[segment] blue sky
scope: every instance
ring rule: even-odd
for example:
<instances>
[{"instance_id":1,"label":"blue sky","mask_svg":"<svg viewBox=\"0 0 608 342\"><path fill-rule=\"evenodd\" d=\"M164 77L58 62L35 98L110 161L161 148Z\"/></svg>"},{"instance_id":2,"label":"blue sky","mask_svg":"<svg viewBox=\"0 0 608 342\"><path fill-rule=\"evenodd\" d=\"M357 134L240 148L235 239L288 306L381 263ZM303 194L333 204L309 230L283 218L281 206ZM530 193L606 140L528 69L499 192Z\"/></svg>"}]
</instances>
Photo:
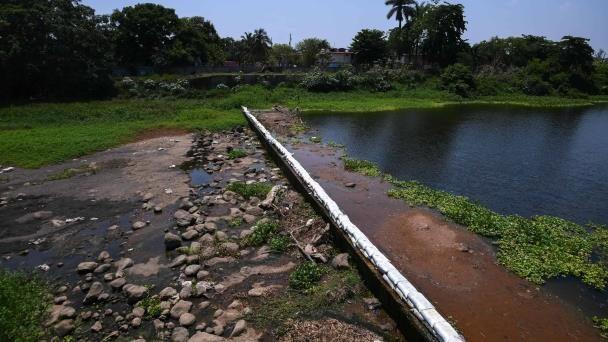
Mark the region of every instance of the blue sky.
<instances>
[{"instance_id":1,"label":"blue sky","mask_svg":"<svg viewBox=\"0 0 608 342\"><path fill-rule=\"evenodd\" d=\"M309 0L301 1L279 0L154 0L146 2L152 2L176 9L179 16L202 16L212 21L221 35L238 38L245 32L261 27L267 30L275 43L287 43L291 32L294 43L304 38L316 36L328 39L333 46L347 48L356 32L364 28L373 28L385 30L395 26L395 22L388 22L385 17L387 10L383 0ZM450 2L464 4L468 23L466 38L473 43L498 35L502 37L506 36L526 34L544 35L551 39L558 39L565 35L583 36L591 39L591 43L594 48L608 50L608 0L462 0ZM109 13L114 9L147 1L127 0L84 0L83 3L96 9L98 13Z\"/></svg>"}]
</instances>

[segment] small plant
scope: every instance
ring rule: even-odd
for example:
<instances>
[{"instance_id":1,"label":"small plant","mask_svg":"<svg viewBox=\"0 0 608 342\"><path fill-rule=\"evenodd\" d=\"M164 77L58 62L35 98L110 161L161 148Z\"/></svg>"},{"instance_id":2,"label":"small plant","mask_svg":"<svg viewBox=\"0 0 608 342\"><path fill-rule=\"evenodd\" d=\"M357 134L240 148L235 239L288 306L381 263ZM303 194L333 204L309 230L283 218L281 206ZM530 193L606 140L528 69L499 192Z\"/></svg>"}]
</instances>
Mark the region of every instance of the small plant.
<instances>
[{"instance_id":1,"label":"small plant","mask_svg":"<svg viewBox=\"0 0 608 342\"><path fill-rule=\"evenodd\" d=\"M595 317L593 318L594 326L599 329L602 337L604 338L608 338L608 318L603 318Z\"/></svg>"},{"instance_id":2,"label":"small plant","mask_svg":"<svg viewBox=\"0 0 608 342\"><path fill-rule=\"evenodd\" d=\"M312 136L308 139L313 143L321 143L322 141L322 139L320 137L316 136Z\"/></svg>"},{"instance_id":3,"label":"small plant","mask_svg":"<svg viewBox=\"0 0 608 342\"><path fill-rule=\"evenodd\" d=\"M346 157L342 158L344 164L344 168L349 171L360 173L366 176L373 177L377 177L381 175L381 172L377 165L371 162L363 160L359 160Z\"/></svg>"},{"instance_id":4,"label":"small plant","mask_svg":"<svg viewBox=\"0 0 608 342\"><path fill-rule=\"evenodd\" d=\"M276 234L271 237L269 241L269 246L272 252L277 253L281 253L285 251L289 246L291 242L291 240L286 236Z\"/></svg>"},{"instance_id":5,"label":"small plant","mask_svg":"<svg viewBox=\"0 0 608 342\"><path fill-rule=\"evenodd\" d=\"M269 184L265 183L256 183L248 184L241 182L235 182L228 185L227 189L236 193L248 199L253 198L251 197L265 198L268 193L272 188Z\"/></svg>"},{"instance_id":6,"label":"small plant","mask_svg":"<svg viewBox=\"0 0 608 342\"><path fill-rule=\"evenodd\" d=\"M139 306L144 309L145 309L146 313L146 317L151 318L156 318L160 316L162 312L161 305L161 300L157 297L147 297L140 302Z\"/></svg>"},{"instance_id":7,"label":"small plant","mask_svg":"<svg viewBox=\"0 0 608 342\"><path fill-rule=\"evenodd\" d=\"M233 219L229 222L229 226L233 228L235 228L241 226L244 222L243 218L239 217Z\"/></svg>"},{"instance_id":8,"label":"small plant","mask_svg":"<svg viewBox=\"0 0 608 342\"><path fill-rule=\"evenodd\" d=\"M313 287L320 280L327 270L323 267L313 262L307 262L298 266L291 274L289 278L289 286L294 289L306 291Z\"/></svg>"},{"instance_id":9,"label":"small plant","mask_svg":"<svg viewBox=\"0 0 608 342\"><path fill-rule=\"evenodd\" d=\"M43 339L45 334L43 322L47 316L47 310L50 305L50 299L47 287L40 279L32 277L22 273L13 273L0 268L0 341L37 341Z\"/></svg>"},{"instance_id":10,"label":"small plant","mask_svg":"<svg viewBox=\"0 0 608 342\"><path fill-rule=\"evenodd\" d=\"M235 159L246 157L248 155L246 151L241 149L234 149L229 152L228 153L228 158L232 160Z\"/></svg>"},{"instance_id":11,"label":"small plant","mask_svg":"<svg viewBox=\"0 0 608 342\"><path fill-rule=\"evenodd\" d=\"M253 228L253 232L245 238L242 242L242 246L258 246L262 245L268 241L278 230L279 226L276 221L259 221Z\"/></svg>"},{"instance_id":12,"label":"small plant","mask_svg":"<svg viewBox=\"0 0 608 342\"><path fill-rule=\"evenodd\" d=\"M69 168L57 173L53 174L49 176L44 180L49 181L53 181L60 180L69 179L75 176L89 173L94 175L98 171L97 167L88 165L78 168Z\"/></svg>"}]
</instances>

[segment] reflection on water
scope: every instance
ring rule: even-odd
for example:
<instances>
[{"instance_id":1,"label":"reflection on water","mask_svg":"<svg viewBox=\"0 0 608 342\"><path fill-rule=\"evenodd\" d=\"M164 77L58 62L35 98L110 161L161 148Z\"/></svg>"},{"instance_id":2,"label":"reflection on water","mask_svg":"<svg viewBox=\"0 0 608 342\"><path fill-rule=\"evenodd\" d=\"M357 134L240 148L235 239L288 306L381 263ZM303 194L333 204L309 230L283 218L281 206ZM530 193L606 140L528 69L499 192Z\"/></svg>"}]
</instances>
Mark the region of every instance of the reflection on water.
<instances>
[{"instance_id":1,"label":"reflection on water","mask_svg":"<svg viewBox=\"0 0 608 342\"><path fill-rule=\"evenodd\" d=\"M325 141L333 141L345 145L350 156L375 162L385 171L403 180L417 180L432 187L467 196L503 214L536 215L554 215L582 223L593 222L608 224L608 107L549 110L502 107L459 106L440 109L364 114L309 114L305 118Z\"/></svg>"}]
</instances>

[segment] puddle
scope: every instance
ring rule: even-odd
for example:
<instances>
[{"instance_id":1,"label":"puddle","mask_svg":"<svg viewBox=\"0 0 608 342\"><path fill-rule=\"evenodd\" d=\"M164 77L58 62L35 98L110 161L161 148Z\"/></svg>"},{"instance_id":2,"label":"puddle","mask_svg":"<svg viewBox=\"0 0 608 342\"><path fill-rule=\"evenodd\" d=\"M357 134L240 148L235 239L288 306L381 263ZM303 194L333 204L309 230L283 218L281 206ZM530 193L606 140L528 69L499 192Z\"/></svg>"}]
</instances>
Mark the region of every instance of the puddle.
<instances>
[{"instance_id":1,"label":"puddle","mask_svg":"<svg viewBox=\"0 0 608 342\"><path fill-rule=\"evenodd\" d=\"M194 169L190 171L191 184L193 187L197 187L211 183L213 179L212 175L201 169Z\"/></svg>"}]
</instances>

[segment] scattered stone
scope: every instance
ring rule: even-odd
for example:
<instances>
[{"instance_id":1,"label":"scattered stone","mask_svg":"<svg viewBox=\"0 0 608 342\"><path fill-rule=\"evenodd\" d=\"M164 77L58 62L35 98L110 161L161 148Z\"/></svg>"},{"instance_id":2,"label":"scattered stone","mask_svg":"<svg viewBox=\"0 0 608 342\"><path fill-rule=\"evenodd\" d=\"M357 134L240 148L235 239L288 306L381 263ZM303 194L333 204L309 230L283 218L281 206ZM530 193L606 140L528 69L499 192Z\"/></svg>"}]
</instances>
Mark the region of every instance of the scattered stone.
<instances>
[{"instance_id":1,"label":"scattered stone","mask_svg":"<svg viewBox=\"0 0 608 342\"><path fill-rule=\"evenodd\" d=\"M57 323L54 327L55 332L59 337L63 337L71 333L75 328L74 321L71 319L65 319Z\"/></svg>"},{"instance_id":2,"label":"scattered stone","mask_svg":"<svg viewBox=\"0 0 608 342\"><path fill-rule=\"evenodd\" d=\"M246 321L244 320L239 320L235 325L235 326L230 336L230 337L234 337L238 336L244 332L247 326Z\"/></svg>"},{"instance_id":3,"label":"scattered stone","mask_svg":"<svg viewBox=\"0 0 608 342\"><path fill-rule=\"evenodd\" d=\"M208 271L202 270L198 272L196 276L197 280L202 280L207 277L208 277L210 273Z\"/></svg>"},{"instance_id":4,"label":"scattered stone","mask_svg":"<svg viewBox=\"0 0 608 342\"><path fill-rule=\"evenodd\" d=\"M103 328L102 323L100 321L96 321L91 327L90 330L95 333L96 333L100 332Z\"/></svg>"},{"instance_id":5,"label":"scattered stone","mask_svg":"<svg viewBox=\"0 0 608 342\"><path fill-rule=\"evenodd\" d=\"M111 256L110 255L108 251L101 251L97 259L100 262L102 262L106 260L106 259L110 259Z\"/></svg>"},{"instance_id":6,"label":"scattered stone","mask_svg":"<svg viewBox=\"0 0 608 342\"><path fill-rule=\"evenodd\" d=\"M349 257L348 253L343 253L335 256L332 261L331 264L335 269L346 269L350 267L349 262Z\"/></svg>"},{"instance_id":7,"label":"scattered stone","mask_svg":"<svg viewBox=\"0 0 608 342\"><path fill-rule=\"evenodd\" d=\"M137 230L145 228L147 224L145 222L139 221L137 221L132 224L132 228L133 230Z\"/></svg>"},{"instance_id":8,"label":"scattered stone","mask_svg":"<svg viewBox=\"0 0 608 342\"><path fill-rule=\"evenodd\" d=\"M195 219L193 215L188 212L184 210L180 209L175 212L174 217L176 220L177 225L181 227L186 227L190 225L194 220Z\"/></svg>"},{"instance_id":9,"label":"scattered stone","mask_svg":"<svg viewBox=\"0 0 608 342\"><path fill-rule=\"evenodd\" d=\"M103 291L103 285L99 282L94 282L91 286L87 294L84 299L83 303L87 304L91 303L97 300L102 293Z\"/></svg>"},{"instance_id":10,"label":"scattered stone","mask_svg":"<svg viewBox=\"0 0 608 342\"><path fill-rule=\"evenodd\" d=\"M209 333L200 331L201 332L198 332L189 339L188 342L220 342L225 341L225 339L221 337L213 335Z\"/></svg>"},{"instance_id":11,"label":"scattered stone","mask_svg":"<svg viewBox=\"0 0 608 342\"><path fill-rule=\"evenodd\" d=\"M172 233L166 233L165 236L164 240L165 248L168 250L172 250L176 249L181 246L181 239L179 236Z\"/></svg>"},{"instance_id":12,"label":"scattered stone","mask_svg":"<svg viewBox=\"0 0 608 342\"><path fill-rule=\"evenodd\" d=\"M145 313L145 309L141 307L137 307L132 310L132 314L136 317L142 318L143 317Z\"/></svg>"},{"instance_id":13,"label":"scattered stone","mask_svg":"<svg viewBox=\"0 0 608 342\"><path fill-rule=\"evenodd\" d=\"M59 316L60 319L71 319L75 317L76 315L76 310L72 307L66 306L60 311Z\"/></svg>"},{"instance_id":14,"label":"scattered stone","mask_svg":"<svg viewBox=\"0 0 608 342\"><path fill-rule=\"evenodd\" d=\"M171 287L166 287L166 288L162 290L159 294L160 299L163 300L169 299L177 295L177 290Z\"/></svg>"},{"instance_id":15,"label":"scattered stone","mask_svg":"<svg viewBox=\"0 0 608 342\"><path fill-rule=\"evenodd\" d=\"M114 265L117 269L117 271L121 271L134 265L134 261L130 258L121 258L120 260L114 263Z\"/></svg>"},{"instance_id":16,"label":"scattered stone","mask_svg":"<svg viewBox=\"0 0 608 342\"><path fill-rule=\"evenodd\" d=\"M171 337L171 341L174 342L188 342L189 340L189 333L187 329L182 327L179 327L174 329L172 334Z\"/></svg>"},{"instance_id":17,"label":"scattered stone","mask_svg":"<svg viewBox=\"0 0 608 342\"><path fill-rule=\"evenodd\" d=\"M184 274L188 276L193 276L198 273L201 267L200 265L188 265L184 271ZM238 249L238 246L237 247Z\"/></svg>"},{"instance_id":18,"label":"scattered stone","mask_svg":"<svg viewBox=\"0 0 608 342\"><path fill-rule=\"evenodd\" d=\"M348 182L343 185L346 185L344 186L348 188L352 188L356 187L356 183Z\"/></svg>"},{"instance_id":19,"label":"scattered stone","mask_svg":"<svg viewBox=\"0 0 608 342\"><path fill-rule=\"evenodd\" d=\"M189 313L185 313L180 316L179 321L180 325L186 327L193 325L196 321L196 317L193 314Z\"/></svg>"},{"instance_id":20,"label":"scattered stone","mask_svg":"<svg viewBox=\"0 0 608 342\"><path fill-rule=\"evenodd\" d=\"M118 278L110 282L110 285L113 289L117 290L119 290L126 284L126 280L123 278Z\"/></svg>"},{"instance_id":21,"label":"scattered stone","mask_svg":"<svg viewBox=\"0 0 608 342\"><path fill-rule=\"evenodd\" d=\"M145 202L149 202L154 196L155 195L150 192L147 193L143 195L145 196L142 197L142 201Z\"/></svg>"},{"instance_id":22,"label":"scattered stone","mask_svg":"<svg viewBox=\"0 0 608 342\"><path fill-rule=\"evenodd\" d=\"M132 319L130 324L131 324L132 327L137 328L142 325L142 319L140 317L136 317Z\"/></svg>"},{"instance_id":23,"label":"scattered stone","mask_svg":"<svg viewBox=\"0 0 608 342\"><path fill-rule=\"evenodd\" d=\"M67 300L67 296L60 296L55 298L54 299L54 304L59 305L66 301Z\"/></svg>"},{"instance_id":24,"label":"scattered stone","mask_svg":"<svg viewBox=\"0 0 608 342\"><path fill-rule=\"evenodd\" d=\"M186 263L187 257L186 255L178 255L169 266L171 268L177 267L182 265Z\"/></svg>"},{"instance_id":25,"label":"scattered stone","mask_svg":"<svg viewBox=\"0 0 608 342\"><path fill-rule=\"evenodd\" d=\"M111 265L109 264L100 264L93 272L93 273L98 274L104 273L110 269L111 267Z\"/></svg>"},{"instance_id":26,"label":"scattered stone","mask_svg":"<svg viewBox=\"0 0 608 342\"><path fill-rule=\"evenodd\" d=\"M192 240L198 237L199 236L199 232L197 230L193 229L192 229L182 233L182 238L185 240Z\"/></svg>"},{"instance_id":27,"label":"scattered stone","mask_svg":"<svg viewBox=\"0 0 608 342\"><path fill-rule=\"evenodd\" d=\"M189 312L192 306L192 302L181 300L180 299L173 307L170 311L171 318L178 319L180 318L182 314Z\"/></svg>"},{"instance_id":28,"label":"scattered stone","mask_svg":"<svg viewBox=\"0 0 608 342\"><path fill-rule=\"evenodd\" d=\"M77 271L80 273L84 273L91 272L96 268L97 268L98 264L97 262L81 262L77 267Z\"/></svg>"},{"instance_id":29,"label":"scattered stone","mask_svg":"<svg viewBox=\"0 0 608 342\"><path fill-rule=\"evenodd\" d=\"M143 299L147 291L147 287L131 284L126 284L127 285L124 285L122 290L126 294L128 299L130 303L133 303Z\"/></svg>"},{"instance_id":30,"label":"scattered stone","mask_svg":"<svg viewBox=\"0 0 608 342\"><path fill-rule=\"evenodd\" d=\"M237 253L239 250L239 245L233 242L225 242L220 245L220 250L225 254L233 255Z\"/></svg>"}]
</instances>

